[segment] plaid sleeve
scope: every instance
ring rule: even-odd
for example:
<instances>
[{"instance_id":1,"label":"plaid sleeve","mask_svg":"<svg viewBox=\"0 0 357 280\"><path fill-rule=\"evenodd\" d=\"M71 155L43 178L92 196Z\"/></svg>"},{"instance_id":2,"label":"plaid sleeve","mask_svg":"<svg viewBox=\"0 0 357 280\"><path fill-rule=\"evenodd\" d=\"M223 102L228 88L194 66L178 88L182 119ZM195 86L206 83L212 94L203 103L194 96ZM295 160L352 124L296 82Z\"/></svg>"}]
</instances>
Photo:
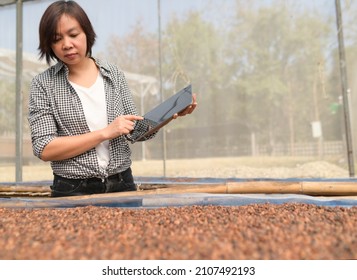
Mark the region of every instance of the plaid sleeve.
<instances>
[{"instance_id":1,"label":"plaid sleeve","mask_svg":"<svg viewBox=\"0 0 357 280\"><path fill-rule=\"evenodd\" d=\"M131 134L127 135L126 136L127 140L133 143L135 138L136 139L138 138L142 135L149 130L150 123L147 120L143 119L145 120L135 122L135 126L134 129ZM155 137L157 133L157 131L137 141L143 141L151 139Z\"/></svg>"},{"instance_id":2,"label":"plaid sleeve","mask_svg":"<svg viewBox=\"0 0 357 280\"><path fill-rule=\"evenodd\" d=\"M34 155L41 159L41 154L46 145L50 142L57 137L57 129L56 125L50 105L48 94L39 80L36 76L32 81L30 89L29 104L29 110L28 117L29 125L31 129L31 135L33 151Z\"/></svg>"}]
</instances>

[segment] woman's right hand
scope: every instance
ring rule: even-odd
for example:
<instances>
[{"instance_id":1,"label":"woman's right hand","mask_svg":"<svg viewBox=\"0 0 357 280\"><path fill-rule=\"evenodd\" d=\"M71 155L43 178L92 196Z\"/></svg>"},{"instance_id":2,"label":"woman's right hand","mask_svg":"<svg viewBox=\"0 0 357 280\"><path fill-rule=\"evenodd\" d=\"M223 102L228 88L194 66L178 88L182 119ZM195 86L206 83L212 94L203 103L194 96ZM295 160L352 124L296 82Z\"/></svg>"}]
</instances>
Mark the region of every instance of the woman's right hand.
<instances>
[{"instance_id":1,"label":"woman's right hand","mask_svg":"<svg viewBox=\"0 0 357 280\"><path fill-rule=\"evenodd\" d=\"M123 135L126 135L132 132L135 126L135 121L145 119L141 116L131 115L121 115L123 116L118 116L114 121L107 126L104 130L107 139L110 140Z\"/></svg>"}]
</instances>

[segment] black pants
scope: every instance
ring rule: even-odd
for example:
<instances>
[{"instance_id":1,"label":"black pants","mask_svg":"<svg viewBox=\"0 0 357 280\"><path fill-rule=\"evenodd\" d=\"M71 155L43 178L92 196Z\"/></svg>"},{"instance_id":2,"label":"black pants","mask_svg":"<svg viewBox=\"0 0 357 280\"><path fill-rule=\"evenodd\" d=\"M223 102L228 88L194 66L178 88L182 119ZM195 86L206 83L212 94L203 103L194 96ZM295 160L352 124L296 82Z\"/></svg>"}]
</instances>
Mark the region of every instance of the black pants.
<instances>
[{"instance_id":1,"label":"black pants","mask_svg":"<svg viewBox=\"0 0 357 280\"><path fill-rule=\"evenodd\" d=\"M103 180L101 178L73 179L65 178L55 174L54 175L53 185L51 187L52 192L51 195L53 197L68 196L73 196L93 194L106 193L115 192L134 191L136 190L136 186L133 179L131 168L130 168L118 174L112 175L107 178Z\"/></svg>"}]
</instances>

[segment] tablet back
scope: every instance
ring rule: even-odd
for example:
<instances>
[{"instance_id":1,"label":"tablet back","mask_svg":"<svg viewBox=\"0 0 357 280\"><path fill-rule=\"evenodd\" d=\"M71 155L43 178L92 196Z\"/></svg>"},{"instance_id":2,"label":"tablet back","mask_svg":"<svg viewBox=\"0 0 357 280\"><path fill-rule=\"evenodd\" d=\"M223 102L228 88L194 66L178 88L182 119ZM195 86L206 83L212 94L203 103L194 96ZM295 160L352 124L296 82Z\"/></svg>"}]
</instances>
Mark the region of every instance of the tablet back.
<instances>
[{"instance_id":1,"label":"tablet back","mask_svg":"<svg viewBox=\"0 0 357 280\"><path fill-rule=\"evenodd\" d=\"M144 115L144 120L138 122L145 122L149 123L150 127L148 131L141 135L137 136L138 137L131 142L135 142L153 133L169 122L175 114L183 110L192 103L192 85L188 85L172 96L170 97L160 104Z\"/></svg>"}]
</instances>

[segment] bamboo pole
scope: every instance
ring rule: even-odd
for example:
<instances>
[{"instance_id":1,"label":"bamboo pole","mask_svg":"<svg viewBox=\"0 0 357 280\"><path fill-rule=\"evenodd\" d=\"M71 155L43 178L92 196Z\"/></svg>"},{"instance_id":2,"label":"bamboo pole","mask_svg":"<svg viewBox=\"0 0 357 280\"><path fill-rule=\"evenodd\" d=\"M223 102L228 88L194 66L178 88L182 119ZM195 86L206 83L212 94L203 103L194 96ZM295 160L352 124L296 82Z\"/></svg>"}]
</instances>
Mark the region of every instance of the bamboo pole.
<instances>
[{"instance_id":1,"label":"bamboo pole","mask_svg":"<svg viewBox=\"0 0 357 280\"><path fill-rule=\"evenodd\" d=\"M28 195L28 198L25 197L27 193L23 191L28 187L20 186L21 192L17 193L18 198L6 199L0 199L0 207L15 208L49 208L76 207L92 205L103 205L119 203L121 205L127 205L131 207L138 206L142 206L143 200L151 195L167 195L196 193L215 194L298 194L325 196L325 199L340 199L357 200L357 185L351 182L316 182L286 182L259 181L255 182L227 182L226 184L184 185L174 184L161 188L131 192L123 192L99 194L80 196L58 197L56 198L44 197L45 192L37 192L42 197L32 198L34 193ZM0 196L6 193L0 191ZM11 189L16 189L16 186L12 186ZM47 189L42 186L40 190Z\"/></svg>"},{"instance_id":2,"label":"bamboo pole","mask_svg":"<svg viewBox=\"0 0 357 280\"><path fill-rule=\"evenodd\" d=\"M329 183L325 182L324 184L318 184L318 182L301 182L302 188L302 193L310 195L325 195L323 196L337 195L341 196L344 195L348 196L349 195L357 195L357 185L356 183L346 182L335 182Z\"/></svg>"},{"instance_id":3,"label":"bamboo pole","mask_svg":"<svg viewBox=\"0 0 357 280\"><path fill-rule=\"evenodd\" d=\"M0 193L5 192L35 192L33 193L42 192L51 192L51 191L50 187L46 186L1 186L0 184Z\"/></svg>"},{"instance_id":4,"label":"bamboo pole","mask_svg":"<svg viewBox=\"0 0 357 280\"><path fill-rule=\"evenodd\" d=\"M282 182L278 181L249 181L247 182L227 182L227 193L235 194L260 193L287 193L291 194L293 193L297 194L298 193L302 193L301 186L301 182L292 182L286 181Z\"/></svg>"},{"instance_id":5,"label":"bamboo pole","mask_svg":"<svg viewBox=\"0 0 357 280\"><path fill-rule=\"evenodd\" d=\"M270 182L261 181L257 182L227 182L227 193L236 194L258 193L262 194L264 193L271 194L269 193L292 194L319 195L327 196L334 195L357 195L357 186L356 182L309 182L305 181L299 182Z\"/></svg>"},{"instance_id":6,"label":"bamboo pole","mask_svg":"<svg viewBox=\"0 0 357 280\"><path fill-rule=\"evenodd\" d=\"M136 195L141 196L145 195L160 194L201 193L228 194L269 194L273 193L278 194L301 194L327 196L342 196L357 195L357 182L345 181L288 181L255 181L225 182L214 184L189 184L171 183L155 185L154 188L145 190L140 190L134 193L132 192L125 192L101 194L99 196L107 197L132 196ZM7 192L20 193L18 194L31 192L36 193L50 193L51 189L47 186L0 186L0 195ZM67 199L76 199L76 197L67 197ZM89 196L93 197L94 195Z\"/></svg>"}]
</instances>

